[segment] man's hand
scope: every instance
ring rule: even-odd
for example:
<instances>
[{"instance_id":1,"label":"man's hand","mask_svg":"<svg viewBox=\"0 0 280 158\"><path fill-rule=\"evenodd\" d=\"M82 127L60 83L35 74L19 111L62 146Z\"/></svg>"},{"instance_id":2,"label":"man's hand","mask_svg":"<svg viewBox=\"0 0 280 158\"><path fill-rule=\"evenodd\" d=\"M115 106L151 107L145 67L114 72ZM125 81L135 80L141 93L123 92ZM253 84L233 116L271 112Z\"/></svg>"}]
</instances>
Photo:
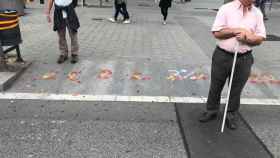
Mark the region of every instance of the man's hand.
<instances>
[{"instance_id":1,"label":"man's hand","mask_svg":"<svg viewBox=\"0 0 280 158\"><path fill-rule=\"evenodd\" d=\"M50 23L52 22L50 14L46 14L47 22Z\"/></svg>"},{"instance_id":2,"label":"man's hand","mask_svg":"<svg viewBox=\"0 0 280 158\"><path fill-rule=\"evenodd\" d=\"M233 28L232 30L233 32L236 36L240 34L241 33L247 35L254 33L253 32L249 30L242 28Z\"/></svg>"},{"instance_id":3,"label":"man's hand","mask_svg":"<svg viewBox=\"0 0 280 158\"><path fill-rule=\"evenodd\" d=\"M254 46L261 44L264 39L263 37L255 35L252 31L241 28L237 28L235 29L234 30L235 36L237 40L241 42L249 45Z\"/></svg>"},{"instance_id":4,"label":"man's hand","mask_svg":"<svg viewBox=\"0 0 280 158\"><path fill-rule=\"evenodd\" d=\"M245 32L239 32L241 33L237 33L235 37L236 37L237 40L244 43L245 41L246 43L247 35Z\"/></svg>"},{"instance_id":5,"label":"man's hand","mask_svg":"<svg viewBox=\"0 0 280 158\"><path fill-rule=\"evenodd\" d=\"M233 33L234 33L237 40L241 42L246 43L247 39L247 37L253 34L253 32L249 30L242 28L235 28L233 29Z\"/></svg>"}]
</instances>

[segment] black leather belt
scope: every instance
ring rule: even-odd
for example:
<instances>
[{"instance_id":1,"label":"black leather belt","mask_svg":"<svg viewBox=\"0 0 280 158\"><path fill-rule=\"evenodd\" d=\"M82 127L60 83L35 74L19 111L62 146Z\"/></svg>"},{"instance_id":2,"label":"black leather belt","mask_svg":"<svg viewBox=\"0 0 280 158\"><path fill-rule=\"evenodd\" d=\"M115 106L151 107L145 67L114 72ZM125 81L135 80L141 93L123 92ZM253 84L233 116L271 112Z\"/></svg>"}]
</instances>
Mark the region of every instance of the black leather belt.
<instances>
[{"instance_id":1,"label":"black leather belt","mask_svg":"<svg viewBox=\"0 0 280 158\"><path fill-rule=\"evenodd\" d=\"M234 56L234 53L232 52L227 51L223 49L218 46L217 45L217 49L224 53L228 55ZM238 57L246 56L251 54L252 52L252 50L242 53L238 53L237 56Z\"/></svg>"}]
</instances>

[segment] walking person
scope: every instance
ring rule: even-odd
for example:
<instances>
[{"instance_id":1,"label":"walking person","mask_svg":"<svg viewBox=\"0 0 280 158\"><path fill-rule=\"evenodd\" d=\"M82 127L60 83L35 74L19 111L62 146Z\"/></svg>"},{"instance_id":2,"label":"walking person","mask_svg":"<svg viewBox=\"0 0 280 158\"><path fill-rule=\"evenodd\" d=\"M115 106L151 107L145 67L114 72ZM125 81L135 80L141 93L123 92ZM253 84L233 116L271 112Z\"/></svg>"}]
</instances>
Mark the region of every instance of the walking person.
<instances>
[{"instance_id":1,"label":"walking person","mask_svg":"<svg viewBox=\"0 0 280 158\"><path fill-rule=\"evenodd\" d=\"M124 24L128 24L131 23L130 20L129 14L127 10L127 0L115 0L114 3L115 8L115 12L114 17L109 19L111 22L117 22L118 20L118 16L120 12L123 16L123 22Z\"/></svg>"},{"instance_id":2,"label":"walking person","mask_svg":"<svg viewBox=\"0 0 280 158\"><path fill-rule=\"evenodd\" d=\"M255 3L256 7L260 8L261 11L263 15L264 20L268 20L268 18L266 14L265 7L266 9L266 1L268 0L255 0Z\"/></svg>"},{"instance_id":3,"label":"walking person","mask_svg":"<svg viewBox=\"0 0 280 158\"><path fill-rule=\"evenodd\" d=\"M217 45L212 57L211 74L211 80L206 107L206 112L203 113L199 119L200 122L208 122L217 118L219 112L221 93L226 81L230 77L235 50L238 52L232 84L231 93L229 100L226 122L226 126L231 130L238 128L238 120L236 115L239 110L241 93L249 77L254 59L253 60L252 47L255 46L260 45L266 37L266 33L262 14L259 9L258 9L252 5L253 0L235 0L223 5L218 12L212 28L212 32L215 38L218 40Z\"/></svg>"},{"instance_id":4,"label":"walking person","mask_svg":"<svg viewBox=\"0 0 280 158\"><path fill-rule=\"evenodd\" d=\"M59 44L60 55L57 61L58 64L64 63L68 58L68 47L66 37L66 29L68 29L68 31L71 41L71 63L74 63L73 64L78 62L78 53L79 49L78 38L78 30L80 26L79 20L75 11L76 3L77 5L76 0L48 0L48 3L46 13L47 19L50 24L51 22L50 12L51 10L54 2L55 10L54 9L53 31L57 31Z\"/></svg>"},{"instance_id":5,"label":"walking person","mask_svg":"<svg viewBox=\"0 0 280 158\"><path fill-rule=\"evenodd\" d=\"M171 6L172 0L160 0L159 5L159 6L161 9L161 13L163 17L163 24L166 25L167 23L166 22L168 14L168 8L172 7Z\"/></svg>"}]
</instances>

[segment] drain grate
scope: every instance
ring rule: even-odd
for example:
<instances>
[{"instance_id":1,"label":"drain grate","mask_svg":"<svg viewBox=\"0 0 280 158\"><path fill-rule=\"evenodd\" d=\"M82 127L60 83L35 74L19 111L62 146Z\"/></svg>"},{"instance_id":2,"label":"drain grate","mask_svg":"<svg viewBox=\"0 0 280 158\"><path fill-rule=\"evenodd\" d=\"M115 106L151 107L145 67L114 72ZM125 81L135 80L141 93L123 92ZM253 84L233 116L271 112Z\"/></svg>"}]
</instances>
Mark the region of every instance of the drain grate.
<instances>
[{"instance_id":1,"label":"drain grate","mask_svg":"<svg viewBox=\"0 0 280 158\"><path fill-rule=\"evenodd\" d=\"M267 35L266 41L280 41L280 36L275 35L271 34L269 35Z\"/></svg>"}]
</instances>

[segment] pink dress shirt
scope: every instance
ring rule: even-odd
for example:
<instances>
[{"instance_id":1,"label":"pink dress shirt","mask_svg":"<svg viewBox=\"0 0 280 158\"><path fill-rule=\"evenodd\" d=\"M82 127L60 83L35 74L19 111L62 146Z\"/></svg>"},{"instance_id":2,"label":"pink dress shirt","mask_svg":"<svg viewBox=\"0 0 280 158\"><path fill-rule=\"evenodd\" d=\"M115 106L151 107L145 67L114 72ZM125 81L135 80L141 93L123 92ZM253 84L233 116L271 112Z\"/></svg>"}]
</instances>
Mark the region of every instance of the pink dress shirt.
<instances>
[{"instance_id":1,"label":"pink dress shirt","mask_svg":"<svg viewBox=\"0 0 280 158\"><path fill-rule=\"evenodd\" d=\"M212 28L212 32L219 31L225 28L244 28L248 30L250 30L257 35L266 38L266 31L263 20L263 16L260 10L252 5L252 8L244 14L243 11L243 7L240 2L239 0L234 0L234 1L226 4L221 7L220 8L218 12ZM228 39L222 40L218 40L218 41L217 45L221 48L227 51L231 52L235 52L236 47L238 43L239 43L239 46L238 52L240 53L244 53L252 49L249 45L244 44L240 44L235 37L233 37Z\"/></svg>"}]
</instances>

